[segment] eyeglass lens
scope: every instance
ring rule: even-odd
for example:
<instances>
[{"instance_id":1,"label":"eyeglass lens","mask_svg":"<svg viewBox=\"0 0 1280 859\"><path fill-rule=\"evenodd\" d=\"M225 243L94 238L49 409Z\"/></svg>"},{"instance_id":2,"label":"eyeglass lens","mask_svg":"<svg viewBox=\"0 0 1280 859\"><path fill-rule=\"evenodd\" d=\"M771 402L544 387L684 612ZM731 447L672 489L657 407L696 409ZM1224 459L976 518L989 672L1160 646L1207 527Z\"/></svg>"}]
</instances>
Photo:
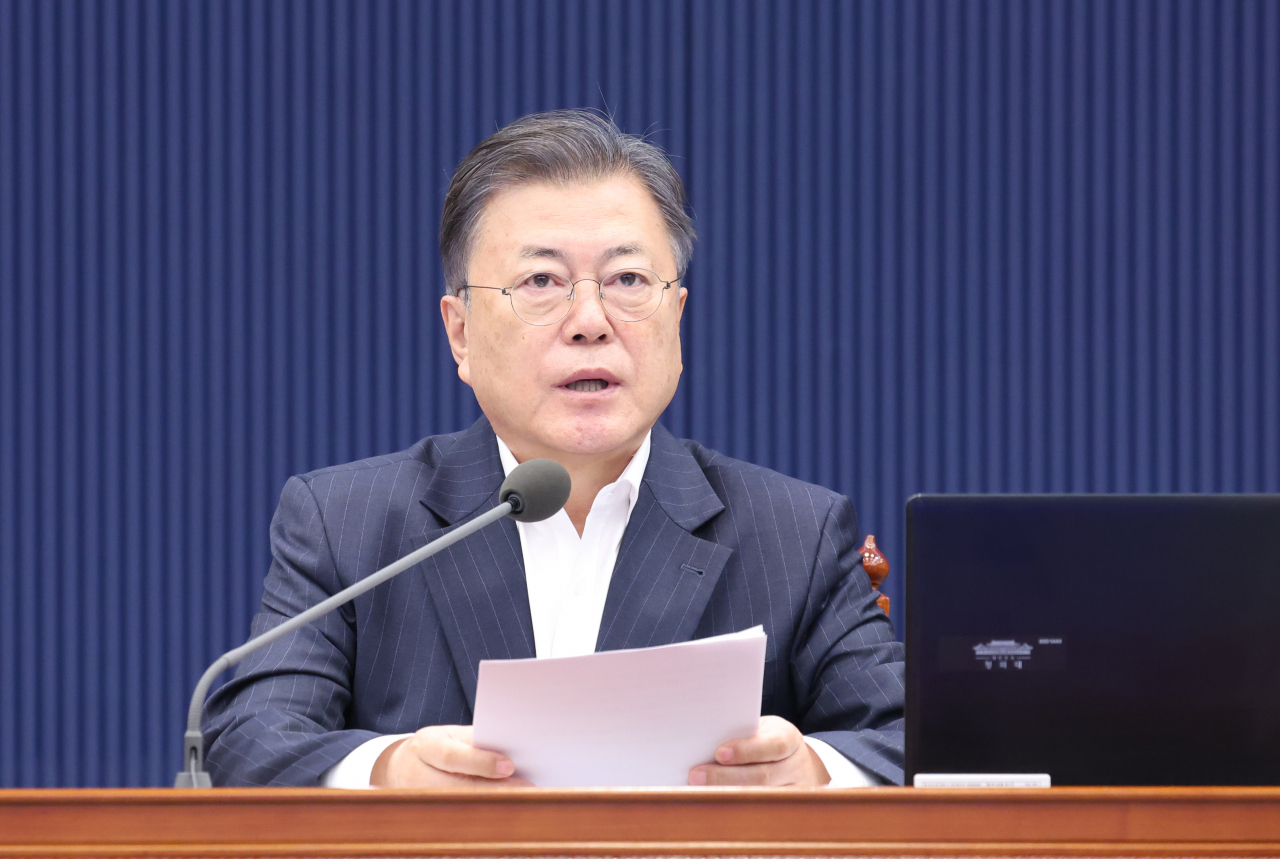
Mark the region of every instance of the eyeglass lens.
<instances>
[{"instance_id":1,"label":"eyeglass lens","mask_svg":"<svg viewBox=\"0 0 1280 859\"><path fill-rule=\"evenodd\" d=\"M652 315L661 303L666 284L656 273L642 269L625 269L606 275L599 283L598 290L601 294L605 309L612 316L622 321L641 321ZM537 325L546 325L560 321L568 314L574 295L574 282L562 274L550 272L533 272L521 277L509 291L513 309L524 321ZM578 282L593 284L598 283L590 279Z\"/></svg>"}]
</instances>

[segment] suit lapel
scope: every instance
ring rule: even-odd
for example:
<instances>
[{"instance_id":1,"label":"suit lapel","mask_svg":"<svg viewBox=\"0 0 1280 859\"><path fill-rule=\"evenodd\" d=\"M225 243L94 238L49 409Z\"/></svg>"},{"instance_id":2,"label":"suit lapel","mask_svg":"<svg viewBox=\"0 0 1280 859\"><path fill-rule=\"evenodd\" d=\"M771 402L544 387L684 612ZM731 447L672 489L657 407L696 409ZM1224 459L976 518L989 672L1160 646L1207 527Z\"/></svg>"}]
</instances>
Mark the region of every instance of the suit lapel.
<instances>
[{"instance_id":1,"label":"suit lapel","mask_svg":"<svg viewBox=\"0 0 1280 859\"><path fill-rule=\"evenodd\" d=\"M732 550L695 536L691 532L725 509L692 455L660 425L654 426L649 460L637 502L626 528L610 583L597 642L597 651L661 645L691 639Z\"/></svg>"},{"instance_id":2,"label":"suit lapel","mask_svg":"<svg viewBox=\"0 0 1280 859\"><path fill-rule=\"evenodd\" d=\"M660 425L654 426L649 462L637 501L625 532L609 587L596 650L645 647L691 639L732 550L690 533L725 509L692 455ZM454 665L470 706L474 706L479 661L483 659L532 658L536 652L519 536L514 521L503 519L435 555L419 565L447 639ZM495 506L504 476L494 434L484 417L440 454L422 502L437 519L412 542L409 552Z\"/></svg>"},{"instance_id":3,"label":"suit lapel","mask_svg":"<svg viewBox=\"0 0 1280 859\"><path fill-rule=\"evenodd\" d=\"M504 518L418 564L418 572L424 577L447 640L457 673L470 706L474 707L478 666L481 659L527 658L535 656L532 623L519 536L514 522ZM481 419L442 454L422 502L439 520L417 537L411 550L432 541L454 527L492 509L498 502L498 491L504 478L495 437L486 419Z\"/></svg>"}]
</instances>

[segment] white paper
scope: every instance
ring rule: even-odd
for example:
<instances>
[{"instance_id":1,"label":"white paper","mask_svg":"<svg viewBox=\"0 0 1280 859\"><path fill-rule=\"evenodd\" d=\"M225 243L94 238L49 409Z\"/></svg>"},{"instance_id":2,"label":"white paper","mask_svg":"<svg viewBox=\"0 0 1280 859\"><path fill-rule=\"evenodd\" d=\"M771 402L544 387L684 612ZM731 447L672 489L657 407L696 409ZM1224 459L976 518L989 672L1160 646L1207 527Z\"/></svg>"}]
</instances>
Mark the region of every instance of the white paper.
<instances>
[{"instance_id":1,"label":"white paper","mask_svg":"<svg viewBox=\"0 0 1280 859\"><path fill-rule=\"evenodd\" d=\"M516 765L516 775L541 786L686 786L691 767L713 761L715 750L722 742L755 734L760 716L766 636L760 626L742 632L652 648L601 652L575 657L480 661L473 725L473 745L507 754Z\"/></svg>"}]
</instances>

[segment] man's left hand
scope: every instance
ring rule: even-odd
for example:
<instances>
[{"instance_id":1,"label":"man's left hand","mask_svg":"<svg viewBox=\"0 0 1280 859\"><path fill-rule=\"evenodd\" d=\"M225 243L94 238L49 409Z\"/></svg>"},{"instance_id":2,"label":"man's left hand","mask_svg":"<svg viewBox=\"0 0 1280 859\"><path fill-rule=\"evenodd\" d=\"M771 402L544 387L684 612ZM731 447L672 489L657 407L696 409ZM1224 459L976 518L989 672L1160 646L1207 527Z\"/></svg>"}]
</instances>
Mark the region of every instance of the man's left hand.
<instances>
[{"instance_id":1,"label":"man's left hand","mask_svg":"<svg viewBox=\"0 0 1280 859\"><path fill-rule=\"evenodd\" d=\"M820 786L828 784L831 778L819 757L804 740L799 730L788 721L776 716L763 716L755 735L726 742L716 749L716 763L696 766L689 773L689 785L757 785L780 786Z\"/></svg>"}]
</instances>

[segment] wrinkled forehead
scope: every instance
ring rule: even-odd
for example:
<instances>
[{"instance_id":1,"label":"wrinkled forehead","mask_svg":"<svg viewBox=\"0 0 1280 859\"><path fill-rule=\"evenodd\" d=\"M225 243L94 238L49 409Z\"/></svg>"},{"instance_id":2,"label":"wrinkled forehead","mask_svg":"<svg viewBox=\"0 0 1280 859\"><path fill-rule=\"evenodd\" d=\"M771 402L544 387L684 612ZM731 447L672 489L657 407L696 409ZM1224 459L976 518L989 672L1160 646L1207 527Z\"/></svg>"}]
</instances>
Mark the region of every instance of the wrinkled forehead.
<instances>
[{"instance_id":1,"label":"wrinkled forehead","mask_svg":"<svg viewBox=\"0 0 1280 859\"><path fill-rule=\"evenodd\" d=\"M536 181L507 187L495 193L480 212L469 268L497 266L504 268L572 268L640 265L649 268L672 268L674 259L672 242L660 210L650 191L636 178L623 175L590 182L558 183Z\"/></svg>"},{"instance_id":2,"label":"wrinkled forehead","mask_svg":"<svg viewBox=\"0 0 1280 859\"><path fill-rule=\"evenodd\" d=\"M591 256L597 265L610 266L648 265L655 255L643 241L631 241L600 248ZM527 262L530 268L552 267L557 268L571 268L576 262L574 253L570 248L533 243L519 246L515 256L522 262Z\"/></svg>"}]
</instances>

